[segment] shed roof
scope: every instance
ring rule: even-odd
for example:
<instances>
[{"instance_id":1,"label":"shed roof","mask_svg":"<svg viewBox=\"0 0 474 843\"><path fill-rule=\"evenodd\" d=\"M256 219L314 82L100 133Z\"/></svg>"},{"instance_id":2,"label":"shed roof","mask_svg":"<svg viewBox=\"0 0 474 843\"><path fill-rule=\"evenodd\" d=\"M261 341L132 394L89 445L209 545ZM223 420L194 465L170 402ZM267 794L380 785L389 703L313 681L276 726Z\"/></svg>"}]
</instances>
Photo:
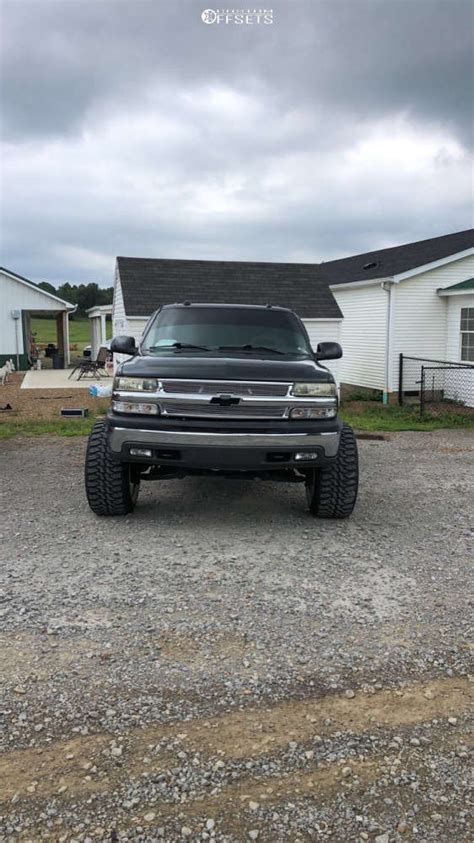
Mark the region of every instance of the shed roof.
<instances>
[{"instance_id":1,"label":"shed roof","mask_svg":"<svg viewBox=\"0 0 474 843\"><path fill-rule=\"evenodd\" d=\"M117 262L127 316L148 316L161 305L188 300L205 303L225 302L231 304L271 304L290 308L305 318L343 318L340 309L328 286L328 279L320 265L309 264L159 259L128 257L118 257Z\"/></svg>"},{"instance_id":2,"label":"shed roof","mask_svg":"<svg viewBox=\"0 0 474 843\"><path fill-rule=\"evenodd\" d=\"M328 262L322 265L331 285L391 277L474 247L474 228L463 231L393 247L378 250Z\"/></svg>"},{"instance_id":3,"label":"shed roof","mask_svg":"<svg viewBox=\"0 0 474 843\"><path fill-rule=\"evenodd\" d=\"M470 278L463 281L442 289L443 292L448 292L465 290L469 291L470 290L474 290L474 278Z\"/></svg>"}]
</instances>

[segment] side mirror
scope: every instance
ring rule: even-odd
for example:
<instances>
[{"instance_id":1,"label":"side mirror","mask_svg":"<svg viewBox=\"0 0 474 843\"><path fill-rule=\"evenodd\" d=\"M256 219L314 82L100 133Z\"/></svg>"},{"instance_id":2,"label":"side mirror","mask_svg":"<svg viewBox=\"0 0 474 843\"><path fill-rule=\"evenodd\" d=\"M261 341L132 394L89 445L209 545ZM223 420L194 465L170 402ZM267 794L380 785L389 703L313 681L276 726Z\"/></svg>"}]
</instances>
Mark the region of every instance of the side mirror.
<instances>
[{"instance_id":1,"label":"side mirror","mask_svg":"<svg viewBox=\"0 0 474 843\"><path fill-rule=\"evenodd\" d=\"M341 358L343 354L342 349L339 343L335 342L322 342L318 344L317 349L315 356L317 360L324 360L337 359Z\"/></svg>"},{"instance_id":2,"label":"side mirror","mask_svg":"<svg viewBox=\"0 0 474 843\"><path fill-rule=\"evenodd\" d=\"M134 355L137 350L134 337L124 335L120 335L112 339L111 346L111 352L129 355Z\"/></svg>"}]
</instances>

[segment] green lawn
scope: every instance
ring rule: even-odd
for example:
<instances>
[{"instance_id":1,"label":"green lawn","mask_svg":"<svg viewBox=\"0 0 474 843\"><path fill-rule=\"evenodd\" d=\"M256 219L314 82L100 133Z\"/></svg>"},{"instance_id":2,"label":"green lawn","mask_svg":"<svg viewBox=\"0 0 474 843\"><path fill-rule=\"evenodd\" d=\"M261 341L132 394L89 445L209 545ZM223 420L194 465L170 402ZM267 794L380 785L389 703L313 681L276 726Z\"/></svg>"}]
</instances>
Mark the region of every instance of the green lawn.
<instances>
[{"instance_id":1,"label":"green lawn","mask_svg":"<svg viewBox=\"0 0 474 843\"><path fill-rule=\"evenodd\" d=\"M417 408L376 405L366 405L363 409L342 406L341 417L359 431L431 431L440 429L459 428L474 429L474 413L466 415L447 410L439 412L435 415L426 414L423 419L419 419L419 412ZM44 434L67 436L88 435L97 416L105 413L109 404L106 400L97 405L97 410L87 419L18 420L10 419L0 423L0 439L18 436L34 436Z\"/></svg>"},{"instance_id":2,"label":"green lawn","mask_svg":"<svg viewBox=\"0 0 474 843\"><path fill-rule=\"evenodd\" d=\"M90 344L91 338L90 320L86 317L75 317L69 320L70 348L75 351L82 351L83 347ZM57 343L56 323L54 319L32 317L31 322L32 332L37 334L36 339L37 344ZM111 338L112 334L112 325L111 320L107 320L106 324L107 334L107 338Z\"/></svg>"},{"instance_id":3,"label":"green lawn","mask_svg":"<svg viewBox=\"0 0 474 843\"><path fill-rule=\"evenodd\" d=\"M94 411L86 418L66 418L42 419L37 420L23 419L14 420L14 417L0 422L0 440L21 436L31 437L46 434L62 436L88 436L97 418L104 416L110 403L106 400L98 401Z\"/></svg>"},{"instance_id":4,"label":"green lawn","mask_svg":"<svg viewBox=\"0 0 474 843\"><path fill-rule=\"evenodd\" d=\"M350 403L341 407L341 417L357 430L374 431L430 431L449 428L467 428L474 429L474 410L471 414L460 413L455 410L445 409L430 413L428 410L421 419L418 406L384 406L378 402L373 404L367 403L362 409L358 406L352 407Z\"/></svg>"},{"instance_id":5,"label":"green lawn","mask_svg":"<svg viewBox=\"0 0 474 843\"><path fill-rule=\"evenodd\" d=\"M91 430L95 419L91 418L82 419L80 418L75 419L71 419L37 420L39 421L21 420L16 422L12 420L0 423L0 439L7 439L19 436L31 437L46 434L61 436L87 436Z\"/></svg>"}]
</instances>

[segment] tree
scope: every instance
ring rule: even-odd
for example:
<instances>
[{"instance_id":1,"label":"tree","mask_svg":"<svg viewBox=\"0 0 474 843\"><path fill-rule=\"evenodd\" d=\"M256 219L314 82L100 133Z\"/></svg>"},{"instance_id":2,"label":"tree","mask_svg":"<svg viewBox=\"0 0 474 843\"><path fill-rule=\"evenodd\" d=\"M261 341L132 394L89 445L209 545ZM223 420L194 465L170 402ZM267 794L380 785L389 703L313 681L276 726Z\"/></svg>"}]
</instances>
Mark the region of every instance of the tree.
<instances>
[{"instance_id":1,"label":"tree","mask_svg":"<svg viewBox=\"0 0 474 843\"><path fill-rule=\"evenodd\" d=\"M62 284L58 287L57 294L60 298L73 304L77 304L77 287L72 285L68 282Z\"/></svg>"},{"instance_id":2,"label":"tree","mask_svg":"<svg viewBox=\"0 0 474 843\"><path fill-rule=\"evenodd\" d=\"M86 285L84 284L79 285L77 292L77 297L78 313L85 315L88 309L97 305L99 296L99 286L95 283L90 283Z\"/></svg>"},{"instance_id":3,"label":"tree","mask_svg":"<svg viewBox=\"0 0 474 843\"><path fill-rule=\"evenodd\" d=\"M72 285L68 282L64 282L56 289L53 284L46 282L42 282L37 285L46 291L51 293L68 302L77 305L77 310L76 312L78 316L85 316L88 309L97 306L113 304L113 287L101 288L94 281L87 284Z\"/></svg>"},{"instance_id":4,"label":"tree","mask_svg":"<svg viewBox=\"0 0 474 843\"><path fill-rule=\"evenodd\" d=\"M43 281L43 282L38 283L38 287L43 290L54 295L57 295L57 291L56 289L51 283Z\"/></svg>"},{"instance_id":5,"label":"tree","mask_svg":"<svg viewBox=\"0 0 474 843\"><path fill-rule=\"evenodd\" d=\"M114 289L112 286L107 288L99 288L99 299L98 303L101 305L108 305L113 303L113 295Z\"/></svg>"}]
</instances>

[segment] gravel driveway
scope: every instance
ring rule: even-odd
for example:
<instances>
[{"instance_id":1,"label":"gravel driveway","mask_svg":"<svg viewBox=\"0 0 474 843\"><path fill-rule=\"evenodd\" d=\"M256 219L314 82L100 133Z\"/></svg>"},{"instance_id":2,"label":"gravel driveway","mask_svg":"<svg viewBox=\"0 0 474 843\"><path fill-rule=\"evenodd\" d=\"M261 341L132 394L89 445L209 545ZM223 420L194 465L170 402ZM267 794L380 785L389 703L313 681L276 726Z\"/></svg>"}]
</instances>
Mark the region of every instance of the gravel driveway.
<instances>
[{"instance_id":1,"label":"gravel driveway","mask_svg":"<svg viewBox=\"0 0 474 843\"><path fill-rule=\"evenodd\" d=\"M391 434L388 441L360 441L362 481L358 506L348 522L315 521L306 513L302 486L197 478L144 485L135 514L124 519L96 519L85 505L82 476L85 444L81 438L11 440L0 445L0 682L0 840L41 841L255 841L272 843L314 840L349 841L466 841L472 839L468 801L471 638L469 634L473 517L472 506L474 450L471 433L446 431L429 434Z\"/></svg>"}]
</instances>

